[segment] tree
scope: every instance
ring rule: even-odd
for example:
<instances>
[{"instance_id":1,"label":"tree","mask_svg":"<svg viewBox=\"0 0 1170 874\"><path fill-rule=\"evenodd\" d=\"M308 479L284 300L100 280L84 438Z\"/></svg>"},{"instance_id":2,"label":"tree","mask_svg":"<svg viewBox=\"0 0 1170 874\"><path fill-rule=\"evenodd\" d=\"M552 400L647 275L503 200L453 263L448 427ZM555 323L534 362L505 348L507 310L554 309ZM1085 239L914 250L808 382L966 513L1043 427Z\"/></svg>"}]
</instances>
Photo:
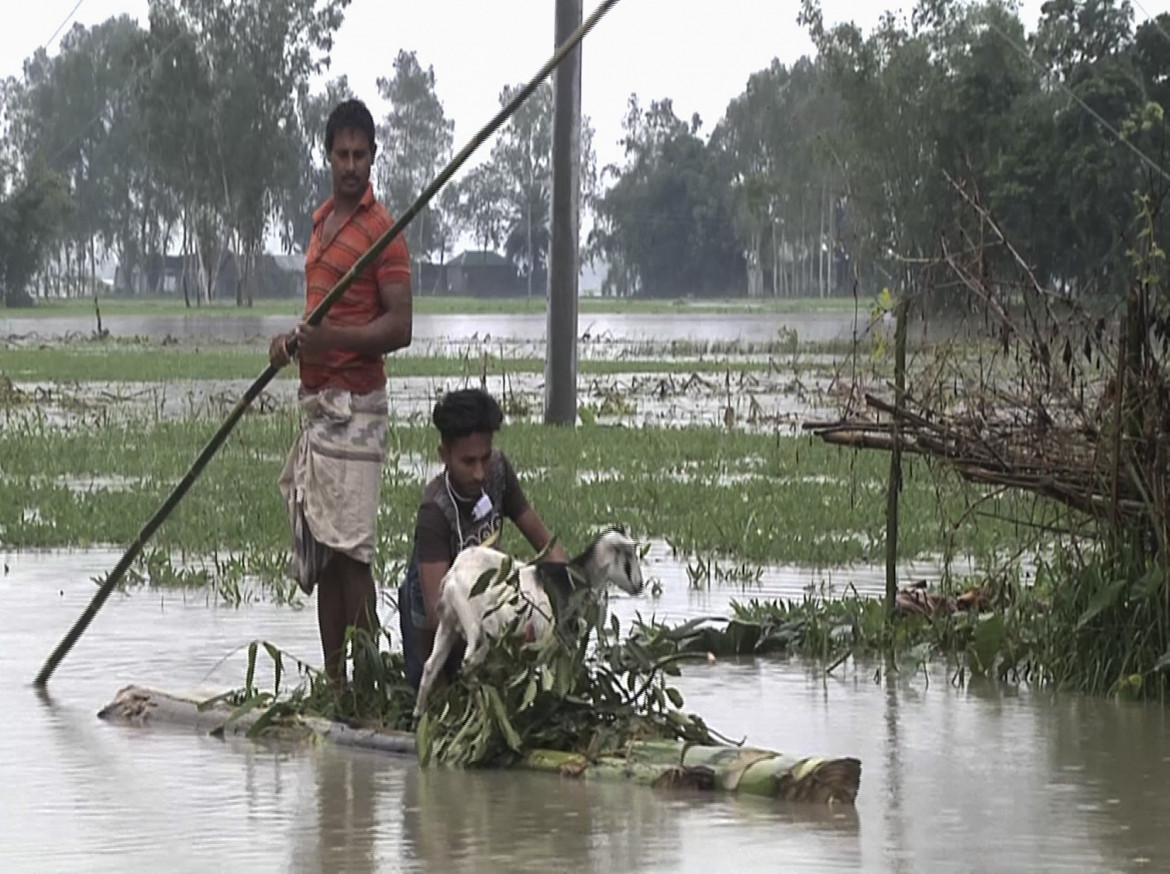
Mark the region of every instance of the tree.
<instances>
[{"instance_id":1,"label":"tree","mask_svg":"<svg viewBox=\"0 0 1170 874\"><path fill-rule=\"evenodd\" d=\"M1031 41L1032 47L1048 72L1048 84L1071 81L1088 68L1116 57L1124 49L1132 34L1134 15L1132 4L1127 0L1048 0L1041 6L1041 19Z\"/></svg>"},{"instance_id":2,"label":"tree","mask_svg":"<svg viewBox=\"0 0 1170 874\"><path fill-rule=\"evenodd\" d=\"M1128 0L1053 0L1043 5L1041 18L1032 41L1033 51L1050 74L1044 78L1054 106L1054 132L1060 147L1053 160L1056 171L1052 192L1053 205L1065 218L1054 231L1050 245L1056 251L1051 268L1073 289L1086 294L1120 294L1128 272L1127 240L1133 245L1132 229L1139 210L1133 194L1141 187L1142 171L1140 159L1118 141L1116 134L1144 111L1145 99L1140 73L1132 61L1133 11Z\"/></svg>"},{"instance_id":3,"label":"tree","mask_svg":"<svg viewBox=\"0 0 1170 874\"><path fill-rule=\"evenodd\" d=\"M770 274L772 295L832 294L841 282L844 254L840 241L840 228L845 203L842 160L839 139L841 104L839 93L821 64L802 58L789 69L775 59L768 68L751 75L744 92L730 102L724 116L712 135L712 145L726 157L732 176L732 209L748 270L748 293L753 296L763 294L766 276Z\"/></svg>"},{"instance_id":4,"label":"tree","mask_svg":"<svg viewBox=\"0 0 1170 874\"><path fill-rule=\"evenodd\" d=\"M1145 84L1147 99L1156 103L1166 109L1170 109L1170 40L1166 36L1170 31L1170 12L1163 12L1153 19L1145 21L1137 30L1134 36L1131 50L1134 67Z\"/></svg>"},{"instance_id":5,"label":"tree","mask_svg":"<svg viewBox=\"0 0 1170 874\"><path fill-rule=\"evenodd\" d=\"M494 251L501 247L508 218L505 186L496 165L491 161L474 166L456 186L454 194L450 196L454 227L460 231L470 233L479 249Z\"/></svg>"},{"instance_id":6,"label":"tree","mask_svg":"<svg viewBox=\"0 0 1170 874\"><path fill-rule=\"evenodd\" d=\"M552 82L546 79L524 102L497 136L490 158L506 204L505 251L527 282L527 295L531 296L538 272L546 276L551 202L551 181L553 90ZM504 88L498 97L501 107L511 101L522 86L512 85Z\"/></svg>"},{"instance_id":7,"label":"tree","mask_svg":"<svg viewBox=\"0 0 1170 874\"><path fill-rule=\"evenodd\" d=\"M286 253L306 253L312 232L312 218L314 211L324 203L332 193L332 179L324 144L325 130L329 115L338 104L354 96L345 75L327 82L322 93L310 94L306 83L300 86L298 94L297 139L299 150L295 182L285 187L280 207L282 247Z\"/></svg>"},{"instance_id":8,"label":"tree","mask_svg":"<svg viewBox=\"0 0 1170 874\"><path fill-rule=\"evenodd\" d=\"M610 267L604 292L667 298L692 293L723 295L744 286L744 258L734 232L729 191L731 174L723 155L697 137L701 122L696 115L688 124L676 117L671 100L653 101L645 111L632 95L623 125L626 167L609 169L617 180L597 202L597 225L591 235L591 252L604 256Z\"/></svg>"},{"instance_id":9,"label":"tree","mask_svg":"<svg viewBox=\"0 0 1170 874\"><path fill-rule=\"evenodd\" d=\"M439 209L436 214L438 222L436 251L438 252L440 264L444 264L448 255L452 251L460 231L461 220L460 215L462 193L460 183L451 180L442 190L439 194Z\"/></svg>"},{"instance_id":10,"label":"tree","mask_svg":"<svg viewBox=\"0 0 1170 874\"><path fill-rule=\"evenodd\" d=\"M964 204L964 193L986 204L1041 279L1069 290L1117 292L1125 274L1139 205L1134 192L1159 202L1166 192L1165 179L1143 155L1165 148L1164 105L1157 100L1161 73L1151 41L1136 49L1130 4L1121 0L1054 0L1044 4L1036 31L1028 38L1013 4L997 0L969 4L953 0L920 0L906 21L887 14L868 37L852 25L825 26L816 0L804 0L801 17L842 100L841 124L827 136L839 156L858 240L857 250L898 285L910 285L916 265L937 256L941 243L954 251L969 246L977 219Z\"/></svg>"},{"instance_id":11,"label":"tree","mask_svg":"<svg viewBox=\"0 0 1170 874\"><path fill-rule=\"evenodd\" d=\"M28 163L24 179L12 183L4 169L0 167L0 190L11 187L7 197L0 197L0 289L6 306L28 306L33 301L27 290L34 277L45 265L54 247L65 233L73 207L66 178L51 169L43 158L35 155Z\"/></svg>"},{"instance_id":12,"label":"tree","mask_svg":"<svg viewBox=\"0 0 1170 874\"><path fill-rule=\"evenodd\" d=\"M865 206L857 221L857 256L873 260L902 287L910 282L910 265L934 251L938 167L935 142L937 94L941 87L932 64L932 49L921 29L887 13L870 36L864 38L854 24L826 28L815 0L805 0L800 19L808 28L819 56L842 100L842 127L834 141L840 159L847 171L849 198Z\"/></svg>"},{"instance_id":13,"label":"tree","mask_svg":"<svg viewBox=\"0 0 1170 874\"><path fill-rule=\"evenodd\" d=\"M7 195L11 186L15 183L17 172L20 166L20 156L15 129L15 118L22 100L22 83L12 76L0 82L0 197Z\"/></svg>"},{"instance_id":14,"label":"tree","mask_svg":"<svg viewBox=\"0 0 1170 874\"><path fill-rule=\"evenodd\" d=\"M1160 168L1170 167L1170 126L1166 123L1170 117L1170 40L1165 37L1170 31L1170 13L1162 13L1157 18L1144 22L1137 30L1130 48L1133 66L1143 86L1145 103L1128 121L1122 132L1151 160L1139 168L1144 178L1142 189L1148 193L1155 210L1155 224L1159 232L1157 241L1162 251L1170 251L1170 222L1166 222L1164 205L1170 190L1170 183Z\"/></svg>"},{"instance_id":15,"label":"tree","mask_svg":"<svg viewBox=\"0 0 1170 874\"><path fill-rule=\"evenodd\" d=\"M218 189L214 198L209 189L199 191L195 233L208 295L220 264L222 250L233 244L238 255L237 304L252 303L252 271L272 218L277 214L289 186L299 187L298 85L328 66L333 34L339 26L349 0L154 0L152 12L163 28L184 30L194 47L192 79L173 83L186 96L198 121L195 171ZM189 123L179 118L177 128L188 128Z\"/></svg>"},{"instance_id":16,"label":"tree","mask_svg":"<svg viewBox=\"0 0 1170 874\"><path fill-rule=\"evenodd\" d=\"M145 228L137 219L148 182L141 153L137 148L139 127L136 107L123 85L133 78L143 60L145 34L129 16L119 16L89 29L77 24L62 37L60 53L50 58L42 48L24 64L24 82L14 112L12 135L23 155L39 154L51 169L66 176L77 209L70 213L58 273L67 293L95 282L98 256L113 251L137 253Z\"/></svg>"},{"instance_id":17,"label":"tree","mask_svg":"<svg viewBox=\"0 0 1170 874\"><path fill-rule=\"evenodd\" d=\"M394 75L390 79L378 78L377 85L379 95L391 104L379 132L383 145L377 160L379 186L393 213L398 214L405 210L450 160L454 136L454 121L446 117L444 107L436 92L436 79L433 67L422 68L415 52L400 50L394 62ZM445 243L440 204L430 204L415 217L405 231L407 245L417 265Z\"/></svg>"}]
</instances>

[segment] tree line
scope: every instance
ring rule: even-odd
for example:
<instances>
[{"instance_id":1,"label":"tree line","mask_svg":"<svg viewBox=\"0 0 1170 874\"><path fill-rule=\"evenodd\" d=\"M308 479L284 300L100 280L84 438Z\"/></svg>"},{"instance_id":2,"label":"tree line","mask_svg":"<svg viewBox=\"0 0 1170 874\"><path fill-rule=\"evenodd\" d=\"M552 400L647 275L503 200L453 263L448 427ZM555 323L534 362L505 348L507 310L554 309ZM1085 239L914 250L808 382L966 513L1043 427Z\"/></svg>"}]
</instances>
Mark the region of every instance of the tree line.
<instances>
[{"instance_id":1,"label":"tree line","mask_svg":"<svg viewBox=\"0 0 1170 874\"><path fill-rule=\"evenodd\" d=\"M645 102L631 94L623 117L620 162L597 168L589 119L584 120L582 203L594 221L581 253L606 265L605 293L623 296L829 296L911 283L915 267L937 256L943 244L957 250L972 245L971 200L987 209L1040 280L1071 294L1117 294L1125 280L1141 213L1153 214L1155 234L1166 235L1159 211L1169 187L1166 111L1170 106L1170 14L1137 25L1130 0L1048 0L1031 31L1006 0L919 0L906 16L887 13L868 34L851 23L827 25L816 0L803 0L797 21L811 36L816 54L755 72L708 133L699 117L679 118L669 96ZM227 252L242 265L236 300L250 300L250 272L268 237L278 236L286 253L303 252L313 210L330 191L321 142L328 109L351 92L343 76L313 94L306 83L324 69L348 0L152 0L146 28L125 16L67 32L54 56L39 50L0 91L4 136L0 159L0 281L10 303L34 286L64 295L90 287L99 259L113 254L128 275L177 250L199 268L191 294L206 300ZM442 263L461 234L509 259L534 293L543 293L549 240L552 86L547 82L497 135L488 159L448 186L405 232L415 260ZM403 210L451 157L454 135L434 69L403 49L376 91L390 108L378 124L377 188L393 212Z\"/></svg>"},{"instance_id":2,"label":"tree line","mask_svg":"<svg viewBox=\"0 0 1170 874\"><path fill-rule=\"evenodd\" d=\"M349 0L152 0L145 28L128 16L113 17L90 29L77 24L64 35L55 56L40 50L24 62L23 77L7 79L0 94L4 139L0 162L0 281L11 304L35 284L52 295L78 294L93 288L99 261L113 255L126 276L158 276L162 256L177 253L193 266L193 280L183 286L196 302L209 299L228 255L240 266L236 300L248 302L256 263L268 239L277 238L286 253L304 253L310 235L312 211L331 193L323 141L328 112L353 92L344 76L331 79L320 92L310 92L309 78L327 69L331 43ZM442 260L461 231L487 249L503 251L532 286L547 260L553 94L547 81L496 136L489 159L449 186L404 231L415 261ZM390 109L377 123L376 186L393 211L403 211L452 157L454 128L437 93L437 74L404 49L375 87ZM590 204L596 175L590 122L583 123L583 201ZM501 90L500 105L510 101L519 84Z\"/></svg>"}]
</instances>

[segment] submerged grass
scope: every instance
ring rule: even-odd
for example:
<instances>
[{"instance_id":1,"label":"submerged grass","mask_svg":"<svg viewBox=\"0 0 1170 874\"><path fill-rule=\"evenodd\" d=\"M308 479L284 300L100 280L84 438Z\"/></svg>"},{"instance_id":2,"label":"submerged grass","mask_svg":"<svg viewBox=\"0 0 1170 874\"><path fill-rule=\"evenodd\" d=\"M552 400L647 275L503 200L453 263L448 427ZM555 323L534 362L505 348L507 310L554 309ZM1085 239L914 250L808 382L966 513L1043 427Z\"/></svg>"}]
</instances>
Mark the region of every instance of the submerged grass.
<instances>
[{"instance_id":1,"label":"submerged grass","mask_svg":"<svg viewBox=\"0 0 1170 874\"><path fill-rule=\"evenodd\" d=\"M757 312L774 313L825 313L854 311L855 301L851 298L782 298L749 300L729 298L704 300L692 299L654 300L583 296L577 300L580 313L655 314L693 311L706 314ZM172 316L222 318L274 315L300 315L303 302L295 299L258 299L252 307L239 307L231 302L217 302L189 308L178 298L116 298L104 297L99 299L102 316ZM415 295L413 302L414 312L420 314L507 314L544 313L546 308L543 296L526 298L483 299L468 297ZM93 298L39 299L34 307L0 308L0 318L17 319L94 316ZM871 302L863 300L855 304L864 312Z\"/></svg>"},{"instance_id":2,"label":"submerged grass","mask_svg":"<svg viewBox=\"0 0 1170 874\"><path fill-rule=\"evenodd\" d=\"M0 374L15 382L167 382L179 380L255 379L267 365L266 351L258 346L229 346L221 345L169 347L143 343L109 344L83 342L78 344L0 349ZM763 361L725 356L690 358L703 352L678 352L677 358L659 348L656 355L646 358L580 359L577 371L585 375L644 373L741 373L791 367L785 356ZM495 377L505 374L544 374L544 359L528 357L502 359L494 353L440 356L388 356L385 369L390 378L425 377ZM293 381L298 374L295 366L283 369L275 378ZM803 365L804 370L815 370L809 365Z\"/></svg>"},{"instance_id":3,"label":"submerged grass","mask_svg":"<svg viewBox=\"0 0 1170 874\"><path fill-rule=\"evenodd\" d=\"M880 501L886 474L880 457L833 448L810 438L700 428L632 428L589 425L567 430L518 421L502 430L497 443L516 464L530 499L552 529L567 543L583 543L597 526L621 521L642 536L666 539L678 554L725 556L740 562L779 562L826 566L881 559L885 524ZM84 546L128 543L183 475L219 423L209 418L151 419L144 416L64 429L33 419L0 427L0 542L11 548ZM154 544L195 554L230 551L284 551L289 536L275 481L298 428L296 413L285 407L272 414L248 414L182 502L154 536ZM903 559L937 553L941 541L955 552L987 557L1021 534L1013 524L994 518L954 527L955 520L967 519L978 492L958 482L932 477L926 466L910 465L903 490L900 550ZM433 459L435 438L430 426L393 426L381 494L379 557L383 565L405 559L426 465ZM1030 503L1004 496L998 503L1007 516L1025 516ZM94 486L82 492L61 478L93 477ZM101 477L118 477L115 487L103 487ZM610 476L590 478L595 471L611 471Z\"/></svg>"},{"instance_id":4,"label":"submerged grass","mask_svg":"<svg viewBox=\"0 0 1170 874\"><path fill-rule=\"evenodd\" d=\"M732 655L788 655L818 660L832 672L852 657L860 667L885 657L888 669L914 671L936 658L946 659L956 683L970 675L1088 694L1165 700L1170 689L1170 615L1166 603L1167 571L1145 558L1132 567L1119 567L1102 552L1092 555L1064 555L1059 551L1040 565L1034 583L1025 586L1013 575L986 580L987 610L886 618L881 600L851 594L833 600L807 595L802 599L732 602L732 617L696 620L673 629L656 626L654 633L672 638L681 652Z\"/></svg>"}]
</instances>

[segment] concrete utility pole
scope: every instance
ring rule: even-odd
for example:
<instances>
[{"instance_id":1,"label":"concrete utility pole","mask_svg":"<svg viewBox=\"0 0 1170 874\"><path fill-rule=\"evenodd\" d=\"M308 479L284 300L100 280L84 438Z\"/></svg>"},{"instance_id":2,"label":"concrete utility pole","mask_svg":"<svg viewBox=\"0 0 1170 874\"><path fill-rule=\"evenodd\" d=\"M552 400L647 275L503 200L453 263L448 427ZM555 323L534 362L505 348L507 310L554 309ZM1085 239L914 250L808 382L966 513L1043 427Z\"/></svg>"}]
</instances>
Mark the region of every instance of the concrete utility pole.
<instances>
[{"instance_id":1,"label":"concrete utility pole","mask_svg":"<svg viewBox=\"0 0 1170 874\"><path fill-rule=\"evenodd\" d=\"M575 425L577 414L576 398L578 302L581 133L581 48L578 44L554 73L554 114L552 138L552 195L547 304L548 308L546 354L544 420L546 424ZM555 0L555 45L561 45L582 22L582 0Z\"/></svg>"}]
</instances>

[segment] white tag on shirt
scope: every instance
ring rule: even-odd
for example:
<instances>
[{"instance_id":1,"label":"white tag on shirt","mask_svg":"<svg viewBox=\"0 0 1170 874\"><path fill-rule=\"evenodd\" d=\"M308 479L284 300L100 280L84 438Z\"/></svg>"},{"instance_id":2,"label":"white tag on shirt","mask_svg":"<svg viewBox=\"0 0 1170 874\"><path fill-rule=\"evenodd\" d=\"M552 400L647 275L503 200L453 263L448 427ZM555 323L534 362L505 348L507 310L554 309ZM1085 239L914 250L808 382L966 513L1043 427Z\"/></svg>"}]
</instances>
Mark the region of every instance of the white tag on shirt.
<instances>
[{"instance_id":1,"label":"white tag on shirt","mask_svg":"<svg viewBox=\"0 0 1170 874\"><path fill-rule=\"evenodd\" d=\"M472 516L474 521L479 521L486 517L490 512L493 506L491 501L485 492L472 509Z\"/></svg>"}]
</instances>

